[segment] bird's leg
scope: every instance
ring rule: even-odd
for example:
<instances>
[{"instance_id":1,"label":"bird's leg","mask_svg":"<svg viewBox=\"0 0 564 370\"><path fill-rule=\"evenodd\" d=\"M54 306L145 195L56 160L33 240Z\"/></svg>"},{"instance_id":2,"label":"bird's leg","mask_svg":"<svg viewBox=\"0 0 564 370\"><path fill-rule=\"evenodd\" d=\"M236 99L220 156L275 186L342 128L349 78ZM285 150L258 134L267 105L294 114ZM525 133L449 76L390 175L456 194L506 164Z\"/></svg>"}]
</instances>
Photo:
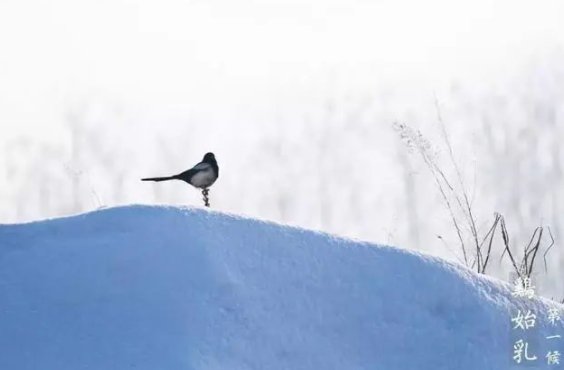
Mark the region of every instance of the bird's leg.
<instances>
[{"instance_id":1,"label":"bird's leg","mask_svg":"<svg viewBox=\"0 0 564 370\"><path fill-rule=\"evenodd\" d=\"M203 189L202 188L202 192L204 203L206 207L210 207L209 198L209 189L207 188Z\"/></svg>"}]
</instances>

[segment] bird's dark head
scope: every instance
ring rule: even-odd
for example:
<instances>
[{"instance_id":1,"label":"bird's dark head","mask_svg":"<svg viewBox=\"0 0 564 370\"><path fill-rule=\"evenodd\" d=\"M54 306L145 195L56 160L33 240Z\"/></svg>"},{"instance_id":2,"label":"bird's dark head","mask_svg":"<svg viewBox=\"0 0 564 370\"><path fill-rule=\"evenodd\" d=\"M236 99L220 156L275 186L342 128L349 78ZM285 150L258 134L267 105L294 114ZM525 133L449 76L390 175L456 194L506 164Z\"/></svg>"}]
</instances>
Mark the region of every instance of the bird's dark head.
<instances>
[{"instance_id":1,"label":"bird's dark head","mask_svg":"<svg viewBox=\"0 0 564 370\"><path fill-rule=\"evenodd\" d=\"M203 162L210 163L215 163L216 161L214 154L210 152L209 152L207 153L206 153L203 159Z\"/></svg>"}]
</instances>

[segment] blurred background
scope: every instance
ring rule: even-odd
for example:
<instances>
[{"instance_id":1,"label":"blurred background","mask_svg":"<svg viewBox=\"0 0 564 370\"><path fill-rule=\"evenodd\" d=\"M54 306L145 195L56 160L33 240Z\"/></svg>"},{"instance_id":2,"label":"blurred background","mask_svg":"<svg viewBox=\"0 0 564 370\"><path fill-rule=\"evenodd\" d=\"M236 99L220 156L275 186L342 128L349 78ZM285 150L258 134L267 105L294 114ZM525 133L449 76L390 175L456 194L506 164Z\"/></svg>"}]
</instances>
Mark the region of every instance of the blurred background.
<instances>
[{"instance_id":1,"label":"blurred background","mask_svg":"<svg viewBox=\"0 0 564 370\"><path fill-rule=\"evenodd\" d=\"M495 211L504 214L512 243L518 251L527 244L536 226L550 226L557 242L548 258L548 275L539 264L537 285L547 297L564 298L564 255L562 251L564 199L564 150L559 143L564 136L564 3L560 1L345 0L165 0L157 1L139 0L1 0L0 11L0 223L17 223L72 214L120 204L151 203L202 206L200 193L180 182L153 184L139 182L140 177L175 174L193 166L208 151L216 152L221 176L210 192L213 209L277 221L365 240L428 252L456 261L461 259L458 238L446 206L432 175L418 153L403 142L392 124L403 122L424 135L438 165L449 176L456 176L442 128L446 129L462 179L459 189L468 193L481 235L491 226ZM511 270L496 258L490 265L490 274L507 279Z\"/></svg>"}]
</instances>

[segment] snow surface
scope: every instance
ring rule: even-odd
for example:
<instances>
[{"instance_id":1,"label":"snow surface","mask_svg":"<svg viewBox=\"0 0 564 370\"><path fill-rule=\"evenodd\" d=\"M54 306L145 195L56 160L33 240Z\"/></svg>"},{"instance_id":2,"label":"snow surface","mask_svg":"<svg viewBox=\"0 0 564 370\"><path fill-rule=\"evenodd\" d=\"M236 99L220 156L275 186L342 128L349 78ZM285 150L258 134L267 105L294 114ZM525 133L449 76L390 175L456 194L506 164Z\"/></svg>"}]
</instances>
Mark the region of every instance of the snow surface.
<instances>
[{"instance_id":1,"label":"snow surface","mask_svg":"<svg viewBox=\"0 0 564 370\"><path fill-rule=\"evenodd\" d=\"M553 327L542 316L555 304L564 318L562 306L543 299L512 298L510 286L440 259L403 250L343 239L320 233L199 209L139 206L130 206L102 210L77 216L19 225L0 225L0 370L115 370L252 369L367 369L400 370L559 368L546 365L545 352L562 349L562 340L546 340L547 335L564 335L563 324ZM519 309L532 309L538 316L536 327L527 333L538 359L532 366L517 365L511 360L516 332L510 320Z\"/></svg>"}]
</instances>

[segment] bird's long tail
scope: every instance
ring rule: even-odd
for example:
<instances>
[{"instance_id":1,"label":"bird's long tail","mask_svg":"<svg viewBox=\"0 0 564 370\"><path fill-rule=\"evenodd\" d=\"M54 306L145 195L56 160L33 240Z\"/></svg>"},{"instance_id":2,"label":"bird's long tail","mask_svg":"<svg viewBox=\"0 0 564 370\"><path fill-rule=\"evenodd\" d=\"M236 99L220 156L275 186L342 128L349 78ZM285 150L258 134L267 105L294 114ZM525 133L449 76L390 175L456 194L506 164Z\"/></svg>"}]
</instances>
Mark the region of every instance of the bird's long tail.
<instances>
[{"instance_id":1,"label":"bird's long tail","mask_svg":"<svg viewBox=\"0 0 564 370\"><path fill-rule=\"evenodd\" d=\"M179 178L176 176L170 176L168 177L162 177L144 178L140 180L143 181L154 181L158 182L162 181L173 180Z\"/></svg>"}]
</instances>

